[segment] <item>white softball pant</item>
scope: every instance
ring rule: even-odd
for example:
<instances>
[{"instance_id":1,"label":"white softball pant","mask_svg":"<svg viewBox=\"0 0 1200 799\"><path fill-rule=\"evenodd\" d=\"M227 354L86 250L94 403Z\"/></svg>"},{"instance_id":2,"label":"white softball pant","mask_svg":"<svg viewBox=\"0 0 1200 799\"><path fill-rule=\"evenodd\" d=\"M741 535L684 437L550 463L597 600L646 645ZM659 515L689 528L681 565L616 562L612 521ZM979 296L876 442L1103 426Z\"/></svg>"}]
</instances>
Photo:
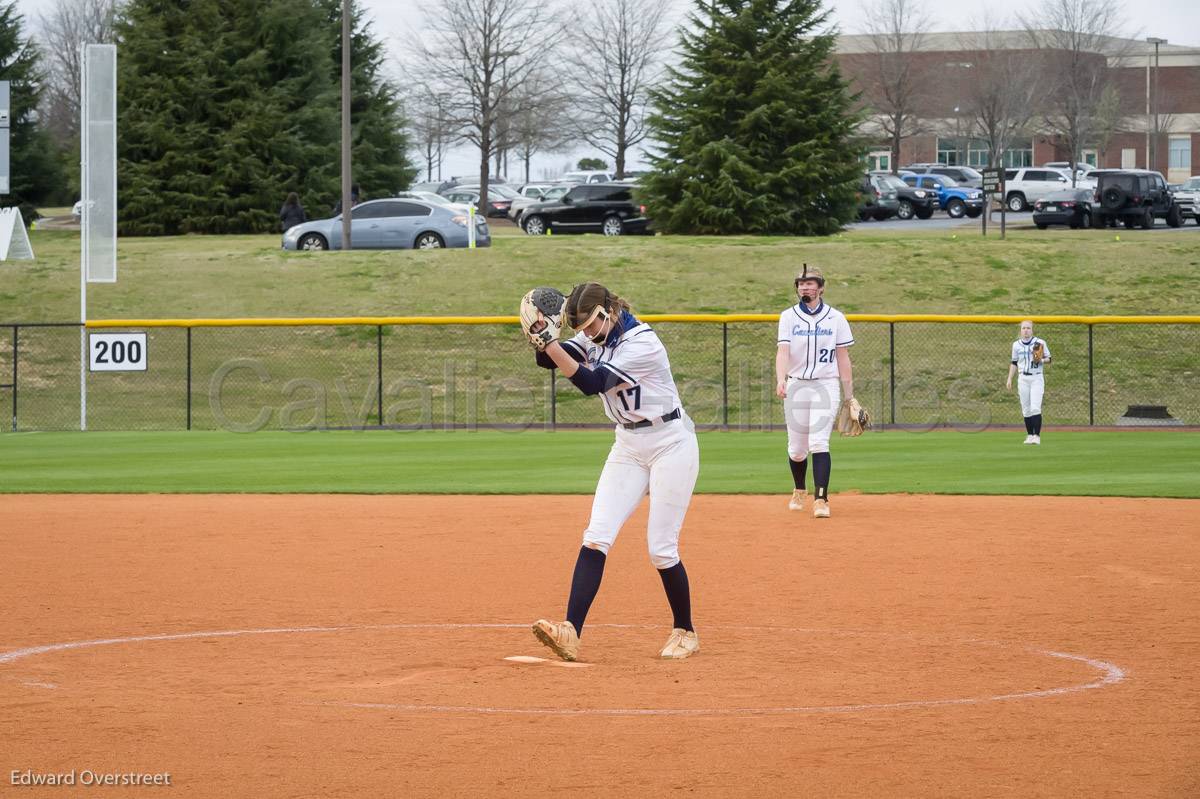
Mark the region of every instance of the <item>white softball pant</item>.
<instances>
[{"instance_id":1,"label":"white softball pant","mask_svg":"<svg viewBox=\"0 0 1200 799\"><path fill-rule=\"evenodd\" d=\"M616 438L598 482L589 523L583 538L584 545L607 554L624 523L648 492L650 497L647 539L650 560L658 570L670 568L679 563L678 544L680 532L696 482L699 466L699 448L692 421L686 414L674 421L636 430L616 429Z\"/></svg>"},{"instance_id":2,"label":"white softball pant","mask_svg":"<svg viewBox=\"0 0 1200 799\"><path fill-rule=\"evenodd\" d=\"M1021 374L1018 381L1018 389L1022 410L1022 416L1027 417L1040 414L1044 392L1044 376L1040 374L1028 376Z\"/></svg>"},{"instance_id":3,"label":"white softball pant","mask_svg":"<svg viewBox=\"0 0 1200 799\"><path fill-rule=\"evenodd\" d=\"M840 377L807 380L789 378L787 385L787 395L784 401L784 409L788 435L788 454L793 461L801 461L811 452L828 452L830 437L840 403Z\"/></svg>"}]
</instances>

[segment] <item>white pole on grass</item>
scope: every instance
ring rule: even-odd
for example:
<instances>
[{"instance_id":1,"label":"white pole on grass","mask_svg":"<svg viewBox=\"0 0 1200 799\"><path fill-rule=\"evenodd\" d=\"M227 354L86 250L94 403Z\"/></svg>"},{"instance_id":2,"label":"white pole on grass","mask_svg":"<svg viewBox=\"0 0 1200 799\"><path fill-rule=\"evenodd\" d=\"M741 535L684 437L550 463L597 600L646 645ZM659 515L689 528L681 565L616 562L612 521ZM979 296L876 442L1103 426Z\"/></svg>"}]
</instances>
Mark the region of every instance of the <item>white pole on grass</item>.
<instances>
[{"instance_id":1,"label":"white pole on grass","mask_svg":"<svg viewBox=\"0 0 1200 799\"><path fill-rule=\"evenodd\" d=\"M87 430L87 376L89 365L87 322L87 283L92 282L116 282L116 260L117 186L116 163L116 56L116 46L111 44L85 44L82 49L81 70L81 185L82 190L80 284L80 431Z\"/></svg>"},{"instance_id":2,"label":"white pole on grass","mask_svg":"<svg viewBox=\"0 0 1200 799\"><path fill-rule=\"evenodd\" d=\"M81 108L81 218L80 305L80 431L86 431L87 409L86 379L87 359L86 334L87 306L87 278L90 250L88 244L89 233L90 193L88 183L88 147L89 125L86 111ZM87 55L86 44L80 44L80 75L81 87L80 96L83 103L87 103L88 94L87 79Z\"/></svg>"}]
</instances>

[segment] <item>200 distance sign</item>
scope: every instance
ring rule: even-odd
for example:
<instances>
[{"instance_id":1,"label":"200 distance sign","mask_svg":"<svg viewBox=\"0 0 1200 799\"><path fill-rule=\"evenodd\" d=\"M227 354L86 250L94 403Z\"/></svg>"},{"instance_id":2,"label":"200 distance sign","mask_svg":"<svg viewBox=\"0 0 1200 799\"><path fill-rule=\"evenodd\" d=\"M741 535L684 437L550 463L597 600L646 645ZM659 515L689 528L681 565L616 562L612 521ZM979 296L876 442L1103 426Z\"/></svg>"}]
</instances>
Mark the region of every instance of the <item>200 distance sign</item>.
<instances>
[{"instance_id":1,"label":"200 distance sign","mask_svg":"<svg viewBox=\"0 0 1200 799\"><path fill-rule=\"evenodd\" d=\"M89 334L90 371L147 371L147 333L142 333L105 333Z\"/></svg>"}]
</instances>

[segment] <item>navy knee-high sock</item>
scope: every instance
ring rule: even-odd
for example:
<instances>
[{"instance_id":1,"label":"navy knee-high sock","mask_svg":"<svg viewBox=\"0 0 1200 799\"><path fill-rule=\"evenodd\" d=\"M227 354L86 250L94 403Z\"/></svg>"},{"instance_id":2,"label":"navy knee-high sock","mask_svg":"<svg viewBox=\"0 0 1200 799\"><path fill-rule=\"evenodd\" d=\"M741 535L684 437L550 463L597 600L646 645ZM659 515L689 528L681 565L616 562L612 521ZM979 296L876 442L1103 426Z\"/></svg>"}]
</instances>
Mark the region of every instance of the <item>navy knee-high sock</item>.
<instances>
[{"instance_id":1,"label":"navy knee-high sock","mask_svg":"<svg viewBox=\"0 0 1200 799\"><path fill-rule=\"evenodd\" d=\"M831 468L831 457L829 452L813 452L812 456L814 476L815 492L816 499L827 499Z\"/></svg>"},{"instance_id":2,"label":"navy knee-high sock","mask_svg":"<svg viewBox=\"0 0 1200 799\"><path fill-rule=\"evenodd\" d=\"M1028 416L1024 418L1025 427L1028 435L1034 435L1034 416Z\"/></svg>"},{"instance_id":3,"label":"navy knee-high sock","mask_svg":"<svg viewBox=\"0 0 1200 799\"><path fill-rule=\"evenodd\" d=\"M671 568L658 570L673 614L673 627L689 631L693 631L691 615L690 590L686 571L681 561Z\"/></svg>"},{"instance_id":4,"label":"navy knee-high sock","mask_svg":"<svg viewBox=\"0 0 1200 799\"><path fill-rule=\"evenodd\" d=\"M1040 436L1042 424L1042 416L1039 412L1032 417L1033 435Z\"/></svg>"},{"instance_id":5,"label":"navy knee-high sock","mask_svg":"<svg viewBox=\"0 0 1200 799\"><path fill-rule=\"evenodd\" d=\"M806 490L807 456L800 461L792 460L789 456L789 463L794 482L795 488L799 490Z\"/></svg>"},{"instance_id":6,"label":"navy knee-high sock","mask_svg":"<svg viewBox=\"0 0 1200 799\"><path fill-rule=\"evenodd\" d=\"M577 633L581 635L586 616L601 584L606 559L606 555L601 551L584 546L581 549L575 566L567 608L567 619L574 627Z\"/></svg>"}]
</instances>

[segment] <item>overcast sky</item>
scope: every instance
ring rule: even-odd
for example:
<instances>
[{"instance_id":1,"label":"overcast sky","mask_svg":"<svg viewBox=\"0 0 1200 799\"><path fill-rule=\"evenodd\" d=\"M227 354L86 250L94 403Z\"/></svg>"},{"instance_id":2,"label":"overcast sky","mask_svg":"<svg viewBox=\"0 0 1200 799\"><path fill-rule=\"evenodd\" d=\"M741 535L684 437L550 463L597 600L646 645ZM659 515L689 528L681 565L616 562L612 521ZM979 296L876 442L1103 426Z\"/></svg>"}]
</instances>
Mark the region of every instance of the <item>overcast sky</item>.
<instances>
[{"instance_id":1,"label":"overcast sky","mask_svg":"<svg viewBox=\"0 0 1200 799\"><path fill-rule=\"evenodd\" d=\"M1168 39L1172 44L1200 47L1200 0L1144 0L1136 4L1123 4L1128 22L1123 34L1132 37L1156 36ZM387 43L393 52L401 52L407 36L422 28L422 9L437 9L437 0L358 0L373 18L376 34ZM989 7L993 9L998 5L994 0L920 0L932 19L933 30L948 31L971 30ZM833 4L833 17L845 33L859 32L858 21L861 17L861 1ZM478 171L478 155L461 149L447 159L442 174L461 174ZM573 159L589 153L551 155L534 161L532 178L540 178L545 169L559 170ZM17 0L17 4L29 23L34 23L38 15L53 7L57 0ZM1027 0L1011 4L1012 11L1035 7L1036 0ZM674 0L681 14L691 7L689 0ZM516 166L510 163L510 171L518 178Z\"/></svg>"}]
</instances>

